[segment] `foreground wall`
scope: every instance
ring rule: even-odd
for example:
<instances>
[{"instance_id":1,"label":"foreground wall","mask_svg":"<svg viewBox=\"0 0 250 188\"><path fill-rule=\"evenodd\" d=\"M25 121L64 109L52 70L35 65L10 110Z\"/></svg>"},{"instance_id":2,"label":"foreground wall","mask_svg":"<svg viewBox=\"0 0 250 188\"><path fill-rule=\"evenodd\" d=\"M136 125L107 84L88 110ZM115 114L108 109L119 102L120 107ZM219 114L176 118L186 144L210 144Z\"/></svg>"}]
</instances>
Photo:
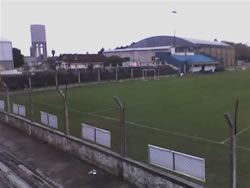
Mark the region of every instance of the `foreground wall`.
<instances>
[{"instance_id":1,"label":"foreground wall","mask_svg":"<svg viewBox=\"0 0 250 188\"><path fill-rule=\"evenodd\" d=\"M108 149L83 140L77 138L72 136L67 135L61 132L31 121L21 117L11 114L6 114L8 113L0 110L0 121L7 124L5 126L11 126L15 127L19 129L23 132L31 136L35 137L48 143L57 148L70 153L104 170L109 172L114 175L119 176L125 180L141 188L152 188L156 187L173 188L185 188L183 187L204 188L201 186L193 183L183 179L167 173L164 171L149 165L133 160L133 159L121 157L120 155Z\"/></svg>"}]
</instances>

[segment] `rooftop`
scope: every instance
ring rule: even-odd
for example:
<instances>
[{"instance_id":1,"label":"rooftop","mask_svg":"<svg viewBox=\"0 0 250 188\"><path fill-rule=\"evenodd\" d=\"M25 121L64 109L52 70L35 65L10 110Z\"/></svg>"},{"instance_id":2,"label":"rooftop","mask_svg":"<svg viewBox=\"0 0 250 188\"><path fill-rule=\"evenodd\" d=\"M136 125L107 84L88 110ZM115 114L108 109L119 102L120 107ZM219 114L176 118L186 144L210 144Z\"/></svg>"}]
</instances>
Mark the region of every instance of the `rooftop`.
<instances>
[{"instance_id":1,"label":"rooftop","mask_svg":"<svg viewBox=\"0 0 250 188\"><path fill-rule=\"evenodd\" d=\"M72 63L95 63L104 62L106 57L104 55L100 54L64 54L60 55L57 59L58 60L64 61Z\"/></svg>"},{"instance_id":2,"label":"rooftop","mask_svg":"<svg viewBox=\"0 0 250 188\"><path fill-rule=\"evenodd\" d=\"M198 65L207 64L216 64L218 63L216 59L212 57L202 54L187 55L172 55L162 52L158 52L160 53L156 53L156 57L158 57L160 61L165 61L170 64L177 66L187 63L188 64L200 64Z\"/></svg>"},{"instance_id":3,"label":"rooftop","mask_svg":"<svg viewBox=\"0 0 250 188\"><path fill-rule=\"evenodd\" d=\"M216 41L211 41L195 39L191 39L178 37L170 36L152 36L154 37L149 37L141 40L130 45L126 48L122 49L108 50L104 52L117 52L122 51L120 52L129 51L148 50L164 49L169 48L175 44L176 47L190 47L209 46L225 47L229 47L231 46L227 44L222 42Z\"/></svg>"}]
</instances>

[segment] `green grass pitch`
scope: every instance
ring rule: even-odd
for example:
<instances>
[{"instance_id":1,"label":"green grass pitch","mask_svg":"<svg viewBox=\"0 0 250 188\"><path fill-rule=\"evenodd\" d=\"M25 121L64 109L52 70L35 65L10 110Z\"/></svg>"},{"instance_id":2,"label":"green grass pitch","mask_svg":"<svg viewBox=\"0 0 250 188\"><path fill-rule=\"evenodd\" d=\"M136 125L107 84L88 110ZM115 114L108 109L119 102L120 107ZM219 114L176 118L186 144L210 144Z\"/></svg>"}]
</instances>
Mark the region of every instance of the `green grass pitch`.
<instances>
[{"instance_id":1,"label":"green grass pitch","mask_svg":"<svg viewBox=\"0 0 250 188\"><path fill-rule=\"evenodd\" d=\"M224 117L224 112L230 112L233 116L235 103L236 99L239 99L237 147L237 177L239 187L248 187L250 184L250 71L243 72L228 72L210 75L196 75L181 77L162 78L159 80L150 80L146 81L138 80L86 86L79 88L68 89L68 96L70 123L70 130L71 134L81 138L81 123L84 123L112 131L112 150L120 153L120 141L121 137L119 119L119 110L117 104L113 101L113 96L118 96L126 105L126 119L127 133L128 153L129 157L145 162L147 162L147 145L151 144L200 157L205 158L206 162L206 183L200 183L208 187L217 188L230 187L230 172L229 141L230 129ZM38 92L33 94L36 121L40 123L40 111L44 111L59 116L59 129L64 131L63 105L62 98L57 91L49 91L47 92ZM29 115L28 95L19 95L11 96L11 102L26 105L28 119Z\"/></svg>"}]
</instances>

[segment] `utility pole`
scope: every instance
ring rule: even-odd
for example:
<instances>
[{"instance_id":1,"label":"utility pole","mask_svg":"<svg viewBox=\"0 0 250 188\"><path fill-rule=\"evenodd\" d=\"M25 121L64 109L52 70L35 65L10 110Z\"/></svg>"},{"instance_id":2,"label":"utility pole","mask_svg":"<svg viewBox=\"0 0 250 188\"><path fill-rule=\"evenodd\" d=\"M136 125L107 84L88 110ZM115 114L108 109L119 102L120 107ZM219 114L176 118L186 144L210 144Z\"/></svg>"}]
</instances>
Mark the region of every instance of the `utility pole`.
<instances>
[{"instance_id":1,"label":"utility pole","mask_svg":"<svg viewBox=\"0 0 250 188\"><path fill-rule=\"evenodd\" d=\"M127 155L127 147L126 134L125 117L125 104L116 96L113 97L113 98L117 104L120 108L120 116L121 132L121 155L124 157L128 156Z\"/></svg>"},{"instance_id":2,"label":"utility pole","mask_svg":"<svg viewBox=\"0 0 250 188\"><path fill-rule=\"evenodd\" d=\"M174 28L174 32L173 45L174 49L176 46L176 28ZM171 13L175 15L176 13L177 15L177 11L175 10L171 11ZM173 21L176 22L176 20Z\"/></svg>"},{"instance_id":3,"label":"utility pole","mask_svg":"<svg viewBox=\"0 0 250 188\"><path fill-rule=\"evenodd\" d=\"M65 131L66 135L69 135L70 134L69 123L68 107L67 100L67 85L66 85L64 93L61 89L58 89L59 94L62 96L64 103L64 110L65 126Z\"/></svg>"},{"instance_id":4,"label":"utility pole","mask_svg":"<svg viewBox=\"0 0 250 188\"><path fill-rule=\"evenodd\" d=\"M224 114L225 117L228 123L231 130L230 147L230 154L231 172L231 188L236 188L237 184L237 178L236 174L237 164L237 158L236 151L237 153L236 147L236 143L237 125L237 121L238 103L239 103L237 99L236 101L235 114L234 122L231 117L231 116L228 112Z\"/></svg>"}]
</instances>

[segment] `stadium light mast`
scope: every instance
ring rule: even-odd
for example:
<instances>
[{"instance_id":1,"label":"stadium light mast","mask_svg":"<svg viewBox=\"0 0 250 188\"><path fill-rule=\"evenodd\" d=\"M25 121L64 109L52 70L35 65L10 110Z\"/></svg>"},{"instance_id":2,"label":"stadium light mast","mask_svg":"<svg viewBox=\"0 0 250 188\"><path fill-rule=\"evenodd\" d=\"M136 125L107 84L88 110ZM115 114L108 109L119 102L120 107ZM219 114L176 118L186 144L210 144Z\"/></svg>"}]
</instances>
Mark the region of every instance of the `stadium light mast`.
<instances>
[{"instance_id":1,"label":"stadium light mast","mask_svg":"<svg viewBox=\"0 0 250 188\"><path fill-rule=\"evenodd\" d=\"M175 49L176 46L176 29L174 25L174 36L173 45ZM177 12L176 10L172 10L171 12L174 16L175 14L176 16ZM175 24L175 20L173 20L174 22Z\"/></svg>"}]
</instances>

